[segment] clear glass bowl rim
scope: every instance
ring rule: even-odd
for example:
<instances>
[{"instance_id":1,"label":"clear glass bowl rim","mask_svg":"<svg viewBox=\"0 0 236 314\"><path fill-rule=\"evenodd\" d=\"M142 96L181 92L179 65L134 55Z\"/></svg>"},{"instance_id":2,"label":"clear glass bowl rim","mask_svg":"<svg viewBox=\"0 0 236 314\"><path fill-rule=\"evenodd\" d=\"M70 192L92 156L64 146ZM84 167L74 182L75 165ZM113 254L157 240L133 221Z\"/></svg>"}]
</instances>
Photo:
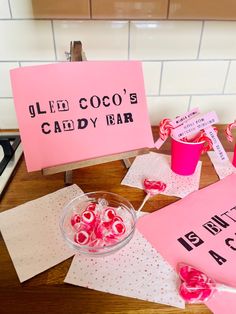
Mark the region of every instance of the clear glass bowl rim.
<instances>
[{"instance_id":1,"label":"clear glass bowl rim","mask_svg":"<svg viewBox=\"0 0 236 314\"><path fill-rule=\"evenodd\" d=\"M113 249L117 248L128 240L134 232L136 227L137 217L136 212L133 206L128 199L118 194L111 192L100 190L101 191L96 191L84 193L77 196L64 206L62 215L61 215L59 224L61 232L66 241L68 241L72 247L76 248L79 252L94 255L102 254L104 251L104 255L106 252L108 253ZM128 206L130 212L133 219L133 225L131 230L128 235L121 240L114 244L105 246L103 247L96 247L87 246L85 245L81 246L73 241L67 237L66 233L64 230L63 226L64 220L66 217L68 209L74 201L84 197L93 195L94 194L107 194L111 196L118 197L120 200L125 202ZM96 253L88 251L93 249L97 251Z\"/></svg>"}]
</instances>

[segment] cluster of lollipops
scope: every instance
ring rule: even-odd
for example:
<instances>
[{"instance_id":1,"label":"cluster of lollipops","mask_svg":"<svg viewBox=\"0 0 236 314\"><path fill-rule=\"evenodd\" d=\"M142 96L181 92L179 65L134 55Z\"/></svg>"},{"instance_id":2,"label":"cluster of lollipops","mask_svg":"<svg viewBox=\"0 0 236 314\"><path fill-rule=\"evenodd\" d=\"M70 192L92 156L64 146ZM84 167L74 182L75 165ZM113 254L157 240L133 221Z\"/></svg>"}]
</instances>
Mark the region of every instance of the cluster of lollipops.
<instances>
[{"instance_id":1,"label":"cluster of lollipops","mask_svg":"<svg viewBox=\"0 0 236 314\"><path fill-rule=\"evenodd\" d=\"M202 153L206 153L208 151L212 149L213 145L212 141L206 134L205 130L200 130L200 132L194 136L190 138L186 137L182 138L181 141L186 142L196 143L203 142L205 143L203 148ZM171 119L167 118L164 118L160 123L159 135L162 140L164 141L170 136L172 131L174 127L171 122ZM236 121L235 119L233 123L228 124L225 133L226 133L226 137L229 142L233 142L234 138L232 132L232 130L236 128ZM217 128L213 126L213 128L217 135L218 131ZM235 160L235 165L233 161L233 163L236 168L236 162ZM236 156L235 159L236 161Z\"/></svg>"},{"instance_id":2,"label":"cluster of lollipops","mask_svg":"<svg viewBox=\"0 0 236 314\"><path fill-rule=\"evenodd\" d=\"M203 142L205 143L203 148L202 153L204 153L212 149L213 144L211 139L206 135L205 130L200 130L199 133L192 137L191 138L187 137L182 138L181 141L186 142L196 143ZM172 131L174 128L171 122L171 119L167 118L164 118L160 123L159 135L162 140L164 141L170 136ZM213 127L213 128L216 133L216 135L218 131L216 127Z\"/></svg>"}]
</instances>

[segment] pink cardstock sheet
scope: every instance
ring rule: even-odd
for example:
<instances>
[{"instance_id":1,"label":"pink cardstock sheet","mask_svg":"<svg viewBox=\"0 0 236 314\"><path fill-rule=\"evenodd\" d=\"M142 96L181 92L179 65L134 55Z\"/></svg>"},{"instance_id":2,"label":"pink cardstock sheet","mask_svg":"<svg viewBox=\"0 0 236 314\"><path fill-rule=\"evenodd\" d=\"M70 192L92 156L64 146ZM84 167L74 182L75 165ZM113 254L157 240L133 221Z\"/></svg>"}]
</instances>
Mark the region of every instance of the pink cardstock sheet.
<instances>
[{"instance_id":1,"label":"pink cardstock sheet","mask_svg":"<svg viewBox=\"0 0 236 314\"><path fill-rule=\"evenodd\" d=\"M222 179L231 174L236 173L236 169L233 165L231 161L233 160L233 152L227 152L228 159L222 162L217 156L215 152L214 151L210 151L207 153L214 167L216 172L220 179Z\"/></svg>"},{"instance_id":2,"label":"pink cardstock sheet","mask_svg":"<svg viewBox=\"0 0 236 314\"><path fill-rule=\"evenodd\" d=\"M236 174L232 174L224 179L201 190L192 193L185 198L149 215L140 218L137 225L138 229L151 244L175 269L179 262L183 262L192 265L201 270L219 282L236 288L236 274L235 270L236 258L236 196L235 192L236 182ZM228 313L232 314L236 312L236 296L227 292L217 293L206 305L216 313ZM230 300L229 304L224 301Z\"/></svg>"},{"instance_id":3,"label":"pink cardstock sheet","mask_svg":"<svg viewBox=\"0 0 236 314\"><path fill-rule=\"evenodd\" d=\"M25 281L73 256L75 253L67 244L63 238L60 230L59 223L63 208L69 201L82 193L82 191L77 185L74 185L61 189L55 192L8 210L0 214L0 229L20 281L21 282Z\"/></svg>"},{"instance_id":4,"label":"pink cardstock sheet","mask_svg":"<svg viewBox=\"0 0 236 314\"><path fill-rule=\"evenodd\" d=\"M141 62L135 61L88 61L83 62L66 62L62 63L18 68L11 71L11 79L15 106L23 147L28 171L33 171L56 165L85 160L147 147L153 147L154 143L147 108Z\"/></svg>"},{"instance_id":5,"label":"pink cardstock sheet","mask_svg":"<svg viewBox=\"0 0 236 314\"><path fill-rule=\"evenodd\" d=\"M90 257L86 255L76 254L65 279L65 282L75 285L105 292L139 299L173 306L181 308L185 307L184 301L179 296L177 288L177 283L178 279L176 274L172 268L162 257L137 230L130 242L122 249L110 255L103 257Z\"/></svg>"},{"instance_id":6,"label":"pink cardstock sheet","mask_svg":"<svg viewBox=\"0 0 236 314\"><path fill-rule=\"evenodd\" d=\"M170 167L171 157L167 155L151 152L148 154L137 156L135 159L121 183L123 185L125 185L138 188L143 189L143 183L145 178L153 180L163 181L167 186L166 190L161 194L179 197L183 198L190 193L194 191L199 189L202 162L199 161L194 174L190 176L181 176L173 172Z\"/></svg>"}]
</instances>

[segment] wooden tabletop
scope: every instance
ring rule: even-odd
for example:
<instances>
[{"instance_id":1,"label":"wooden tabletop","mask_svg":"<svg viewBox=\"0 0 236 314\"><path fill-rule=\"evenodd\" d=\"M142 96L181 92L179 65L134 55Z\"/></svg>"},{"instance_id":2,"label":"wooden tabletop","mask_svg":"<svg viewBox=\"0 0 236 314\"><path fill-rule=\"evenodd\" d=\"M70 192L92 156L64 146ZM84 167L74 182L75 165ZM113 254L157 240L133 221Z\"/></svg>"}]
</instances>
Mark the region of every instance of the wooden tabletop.
<instances>
[{"instance_id":1,"label":"wooden tabletop","mask_svg":"<svg viewBox=\"0 0 236 314\"><path fill-rule=\"evenodd\" d=\"M71 258L23 283L20 284L10 257L2 237L0 234L0 313L14 314L15 313L63 313L67 314L74 313L107 313L150 314L154 313L159 314L176 314L181 313L190 314L207 314L212 313L203 305L189 305L183 310L168 306L110 294L70 285L63 282L72 260ZM73 171L73 182L80 186L84 192L89 192L99 190L105 190L119 194L129 199L135 208L138 208L145 194L142 190L120 185L120 183L127 171L121 160L108 163L89 167ZM0 203L0 212L1 212L29 201L40 197L64 187L64 178L62 173L49 176L42 176L40 172L27 173L24 159L22 158L15 174L7 188L3 197ZM201 177L200 188L205 187L219 180L207 155L203 155L201 159L203 162ZM178 198L163 195L159 195L149 200L145 206L144 210L150 212L163 207L178 200ZM227 151L232 151L232 145L228 144L222 134L225 127L219 125L220 137L224 146ZM170 153L170 143L166 142L161 150L162 153ZM154 138L157 138L157 128L153 129Z\"/></svg>"}]
</instances>

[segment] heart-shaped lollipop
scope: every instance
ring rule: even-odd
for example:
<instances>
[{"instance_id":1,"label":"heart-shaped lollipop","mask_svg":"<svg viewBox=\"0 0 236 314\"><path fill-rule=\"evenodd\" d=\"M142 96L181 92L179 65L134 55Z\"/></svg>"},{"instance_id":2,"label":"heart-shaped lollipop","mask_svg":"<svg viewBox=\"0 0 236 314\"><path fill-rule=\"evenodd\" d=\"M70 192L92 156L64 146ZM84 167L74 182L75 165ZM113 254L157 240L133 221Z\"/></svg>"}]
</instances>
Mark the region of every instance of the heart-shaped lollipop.
<instances>
[{"instance_id":1,"label":"heart-shaped lollipop","mask_svg":"<svg viewBox=\"0 0 236 314\"><path fill-rule=\"evenodd\" d=\"M225 285L216 283L214 279L211 278L207 275L201 271L189 265L182 263L178 264L178 271L181 282L179 289L179 293L182 298L188 303L201 303L208 300L216 291L226 291L235 293L236 289Z\"/></svg>"},{"instance_id":2,"label":"heart-shaped lollipop","mask_svg":"<svg viewBox=\"0 0 236 314\"><path fill-rule=\"evenodd\" d=\"M139 213L149 198L161 193L162 192L166 189L166 185L164 182L160 181L158 181L150 180L146 178L143 183L143 185L144 189L147 194L144 199L142 203L137 211L137 213Z\"/></svg>"},{"instance_id":3,"label":"heart-shaped lollipop","mask_svg":"<svg viewBox=\"0 0 236 314\"><path fill-rule=\"evenodd\" d=\"M166 184L164 182L160 181L154 181L147 179L145 179L143 184L144 186L144 188L147 194L150 194L150 196L153 196L158 194L166 189Z\"/></svg>"},{"instance_id":4,"label":"heart-shaped lollipop","mask_svg":"<svg viewBox=\"0 0 236 314\"><path fill-rule=\"evenodd\" d=\"M165 118L160 122L159 131L159 135L162 140L166 140L170 135L173 128L174 128L172 124L171 125L171 120L169 118Z\"/></svg>"}]
</instances>

